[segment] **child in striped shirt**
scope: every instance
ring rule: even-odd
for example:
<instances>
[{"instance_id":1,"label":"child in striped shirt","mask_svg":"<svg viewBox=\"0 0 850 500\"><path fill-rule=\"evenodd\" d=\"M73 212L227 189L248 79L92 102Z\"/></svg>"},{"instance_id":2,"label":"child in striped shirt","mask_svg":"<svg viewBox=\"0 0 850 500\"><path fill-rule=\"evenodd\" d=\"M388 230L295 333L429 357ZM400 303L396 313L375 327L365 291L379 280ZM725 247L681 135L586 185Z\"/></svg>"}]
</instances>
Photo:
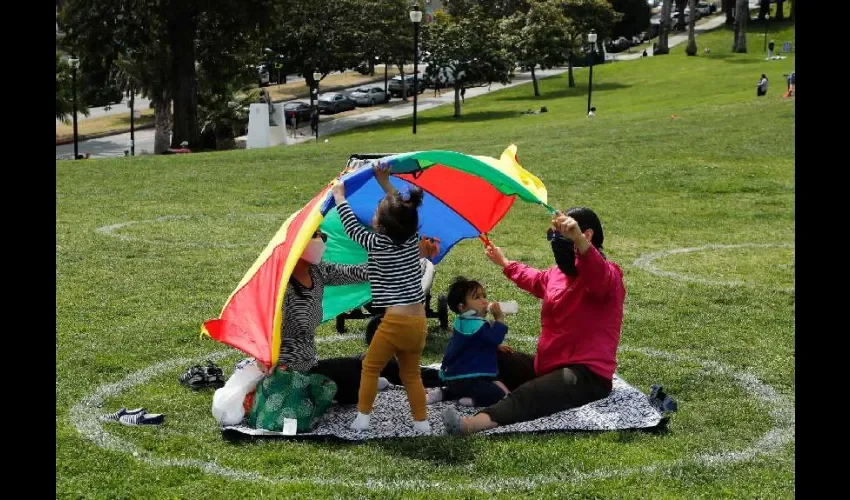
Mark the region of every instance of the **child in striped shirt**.
<instances>
[{"instance_id":1,"label":"child in striped shirt","mask_svg":"<svg viewBox=\"0 0 850 500\"><path fill-rule=\"evenodd\" d=\"M419 256L418 209L422 202L423 191L412 187L406 195L398 192L390 182L390 165L380 163L372 166L376 179L387 194L379 203L372 221L372 231L360 224L345 197L345 185L339 181L331 188L346 235L368 250L368 270L372 293L372 306L386 308L384 316L367 350L363 363L358 399L358 414L351 426L355 430L369 429L371 412L377 392L378 375L394 355L398 359L400 377L406 390L414 421L414 431L430 433L430 425L427 419L426 393L421 379L420 362L426 339L427 327L424 303L425 297L421 284L422 275Z\"/></svg>"}]
</instances>

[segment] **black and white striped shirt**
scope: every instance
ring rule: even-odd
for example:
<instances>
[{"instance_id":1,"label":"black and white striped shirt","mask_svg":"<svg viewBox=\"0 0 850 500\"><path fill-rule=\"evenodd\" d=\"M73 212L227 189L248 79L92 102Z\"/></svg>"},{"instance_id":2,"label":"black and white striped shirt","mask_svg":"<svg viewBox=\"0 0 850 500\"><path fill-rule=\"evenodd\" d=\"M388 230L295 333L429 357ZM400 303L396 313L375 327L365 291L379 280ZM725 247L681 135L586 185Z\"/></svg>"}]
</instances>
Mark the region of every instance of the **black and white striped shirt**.
<instances>
[{"instance_id":1,"label":"black and white striped shirt","mask_svg":"<svg viewBox=\"0 0 850 500\"><path fill-rule=\"evenodd\" d=\"M347 235L368 251L368 268L372 294L372 305L376 307L385 307L423 303L425 298L422 286L422 271L419 253L419 236L417 232L401 244L396 244L388 236L370 231L360 224L348 203L346 202L337 207L341 222Z\"/></svg>"},{"instance_id":2,"label":"black and white striped shirt","mask_svg":"<svg viewBox=\"0 0 850 500\"><path fill-rule=\"evenodd\" d=\"M322 301L325 285L343 285L369 281L367 265L340 265L324 262L317 265L310 265L309 272L313 285L308 289L293 279L288 283L283 306L283 323L278 363L284 365L293 370L306 372L313 368L318 362L315 345L315 330L320 325L323 315Z\"/></svg>"}]
</instances>

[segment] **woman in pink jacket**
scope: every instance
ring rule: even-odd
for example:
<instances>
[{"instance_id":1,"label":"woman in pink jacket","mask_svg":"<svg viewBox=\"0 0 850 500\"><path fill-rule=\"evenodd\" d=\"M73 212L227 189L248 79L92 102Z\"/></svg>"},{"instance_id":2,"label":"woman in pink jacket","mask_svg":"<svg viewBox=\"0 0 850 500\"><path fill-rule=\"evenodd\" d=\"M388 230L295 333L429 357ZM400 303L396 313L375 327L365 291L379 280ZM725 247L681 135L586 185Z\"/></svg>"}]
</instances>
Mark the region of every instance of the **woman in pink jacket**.
<instances>
[{"instance_id":1,"label":"woman in pink jacket","mask_svg":"<svg viewBox=\"0 0 850 500\"><path fill-rule=\"evenodd\" d=\"M461 418L453 407L446 408L442 414L446 433L456 435L471 434L503 425L532 420L607 397L611 391L622 322L625 293L622 270L601 253L604 237L600 219L590 208L578 207L556 216L547 235L552 247L556 265L544 270L538 270L524 264L506 259L500 248L491 246L485 250L489 259L503 268L503 273L522 289L543 300L541 315L541 329L535 357L502 347L499 357L499 377L511 391L504 399L471 417Z\"/></svg>"}]
</instances>

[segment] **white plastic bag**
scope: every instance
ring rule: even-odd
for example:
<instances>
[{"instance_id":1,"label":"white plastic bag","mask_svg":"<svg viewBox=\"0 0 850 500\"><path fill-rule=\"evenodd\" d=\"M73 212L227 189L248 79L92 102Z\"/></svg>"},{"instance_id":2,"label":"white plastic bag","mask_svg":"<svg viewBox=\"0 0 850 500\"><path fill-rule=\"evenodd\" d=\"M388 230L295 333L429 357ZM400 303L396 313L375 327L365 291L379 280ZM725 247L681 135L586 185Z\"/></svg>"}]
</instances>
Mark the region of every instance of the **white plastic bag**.
<instances>
[{"instance_id":1,"label":"white plastic bag","mask_svg":"<svg viewBox=\"0 0 850 500\"><path fill-rule=\"evenodd\" d=\"M250 392L265 375L260 369L253 358L249 358L238 363L234 372L222 388L216 390L212 400L212 414L221 426L238 425L244 417L245 412L243 406L246 395Z\"/></svg>"}]
</instances>

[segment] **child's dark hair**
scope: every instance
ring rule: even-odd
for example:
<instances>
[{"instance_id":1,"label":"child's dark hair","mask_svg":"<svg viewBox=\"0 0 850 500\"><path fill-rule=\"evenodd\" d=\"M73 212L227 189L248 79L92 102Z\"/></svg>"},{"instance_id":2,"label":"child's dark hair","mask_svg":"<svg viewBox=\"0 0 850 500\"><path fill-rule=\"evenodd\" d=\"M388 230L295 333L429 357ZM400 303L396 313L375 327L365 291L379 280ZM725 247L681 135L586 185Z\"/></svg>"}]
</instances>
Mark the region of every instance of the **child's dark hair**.
<instances>
[{"instance_id":1,"label":"child's dark hair","mask_svg":"<svg viewBox=\"0 0 850 500\"><path fill-rule=\"evenodd\" d=\"M377 230L391 238L397 245L402 243L418 232L418 207L422 204L423 192L420 188L411 187L407 193L396 192L387 195L380 201L376 210Z\"/></svg>"},{"instance_id":2,"label":"child's dark hair","mask_svg":"<svg viewBox=\"0 0 850 500\"><path fill-rule=\"evenodd\" d=\"M447 298L447 305L454 313L458 314L462 313L459 309L460 305L465 303L467 296L479 289L483 289L483 285L477 281L469 280L462 276L457 276L452 282L448 289Z\"/></svg>"}]
</instances>

